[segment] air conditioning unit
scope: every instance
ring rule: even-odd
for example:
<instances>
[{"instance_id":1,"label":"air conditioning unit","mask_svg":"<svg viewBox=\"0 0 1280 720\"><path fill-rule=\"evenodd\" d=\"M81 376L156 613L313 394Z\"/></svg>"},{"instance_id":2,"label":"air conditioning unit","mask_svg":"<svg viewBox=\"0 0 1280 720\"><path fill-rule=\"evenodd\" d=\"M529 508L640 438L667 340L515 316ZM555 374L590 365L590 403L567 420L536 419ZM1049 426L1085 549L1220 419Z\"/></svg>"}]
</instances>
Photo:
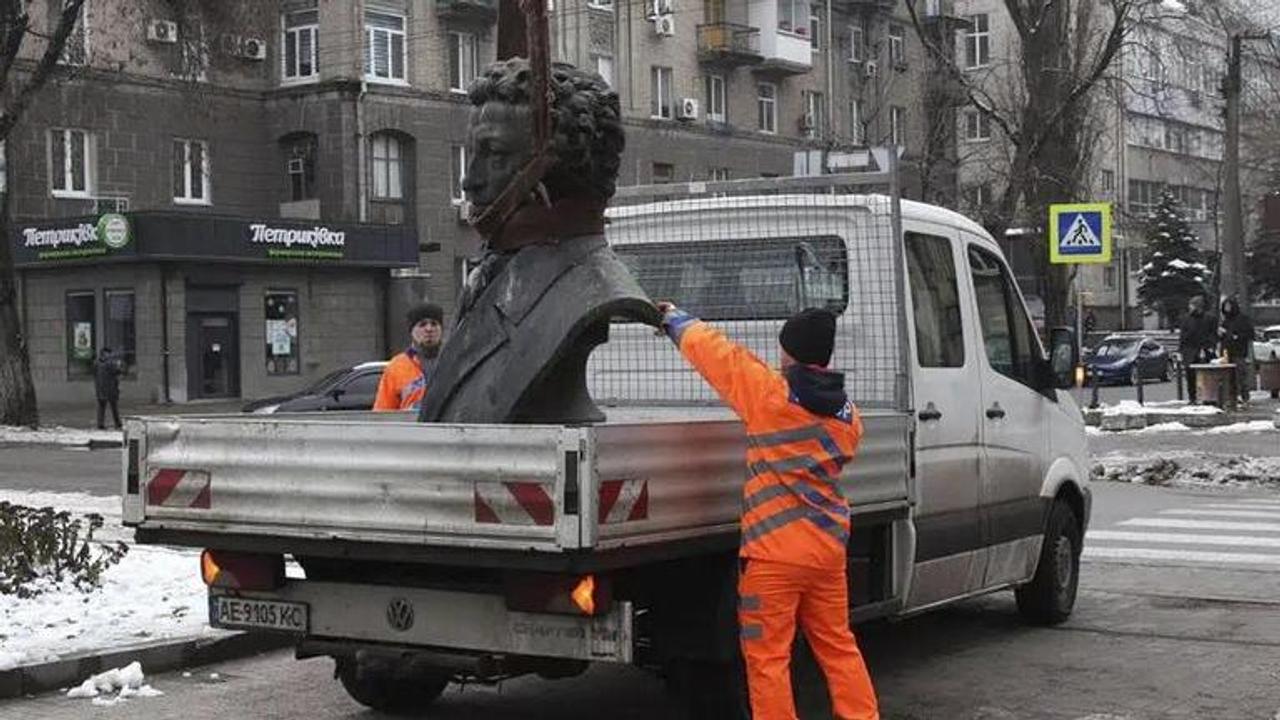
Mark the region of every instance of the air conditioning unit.
<instances>
[{"instance_id":1,"label":"air conditioning unit","mask_svg":"<svg viewBox=\"0 0 1280 720\"><path fill-rule=\"evenodd\" d=\"M167 20L150 20L147 26L147 40L151 42L170 44L177 43L178 28L176 22Z\"/></svg>"},{"instance_id":2,"label":"air conditioning unit","mask_svg":"<svg viewBox=\"0 0 1280 720\"><path fill-rule=\"evenodd\" d=\"M292 158L287 160L286 166L287 174L303 174L305 171L304 160L301 158Z\"/></svg>"},{"instance_id":3,"label":"air conditioning unit","mask_svg":"<svg viewBox=\"0 0 1280 720\"><path fill-rule=\"evenodd\" d=\"M673 0L650 0L648 17L651 19L674 14Z\"/></svg>"},{"instance_id":4,"label":"air conditioning unit","mask_svg":"<svg viewBox=\"0 0 1280 720\"><path fill-rule=\"evenodd\" d=\"M453 204L457 214L457 219L460 224L465 224L469 221L472 211L471 203L467 200L463 200L461 201L454 201Z\"/></svg>"},{"instance_id":5,"label":"air conditioning unit","mask_svg":"<svg viewBox=\"0 0 1280 720\"><path fill-rule=\"evenodd\" d=\"M799 123L799 127L800 131L805 133L813 131L816 126L816 120L813 114L808 111L801 116Z\"/></svg>"},{"instance_id":6,"label":"air conditioning unit","mask_svg":"<svg viewBox=\"0 0 1280 720\"><path fill-rule=\"evenodd\" d=\"M878 72L878 62L869 60L864 65L863 73L865 78L873 78L877 76Z\"/></svg>"},{"instance_id":7,"label":"air conditioning unit","mask_svg":"<svg viewBox=\"0 0 1280 720\"><path fill-rule=\"evenodd\" d=\"M243 38L239 48L239 55L243 58L260 61L265 60L267 55L267 47L266 43L263 39L249 37L251 38Z\"/></svg>"},{"instance_id":8,"label":"air conditioning unit","mask_svg":"<svg viewBox=\"0 0 1280 720\"><path fill-rule=\"evenodd\" d=\"M699 101L695 98L682 98L680 102L678 118L682 120L697 120L699 116Z\"/></svg>"},{"instance_id":9,"label":"air conditioning unit","mask_svg":"<svg viewBox=\"0 0 1280 720\"><path fill-rule=\"evenodd\" d=\"M94 199L94 214L98 215L106 213L120 213L127 212L129 208L129 201L127 197L98 197Z\"/></svg>"},{"instance_id":10,"label":"air conditioning unit","mask_svg":"<svg viewBox=\"0 0 1280 720\"><path fill-rule=\"evenodd\" d=\"M675 20L673 15L661 15L653 19L655 35L671 37L675 35Z\"/></svg>"}]
</instances>

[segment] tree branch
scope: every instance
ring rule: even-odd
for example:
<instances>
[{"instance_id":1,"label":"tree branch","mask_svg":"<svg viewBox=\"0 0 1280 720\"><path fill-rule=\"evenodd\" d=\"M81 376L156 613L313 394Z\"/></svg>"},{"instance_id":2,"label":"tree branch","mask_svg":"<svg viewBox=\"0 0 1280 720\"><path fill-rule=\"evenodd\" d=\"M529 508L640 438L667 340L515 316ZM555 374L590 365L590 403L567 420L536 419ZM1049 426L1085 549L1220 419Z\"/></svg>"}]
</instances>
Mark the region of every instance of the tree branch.
<instances>
[{"instance_id":1,"label":"tree branch","mask_svg":"<svg viewBox=\"0 0 1280 720\"><path fill-rule=\"evenodd\" d=\"M74 29L85 0L65 0L65 4L52 37L30 78L17 92L17 97L0 115L0 139L7 138L8 134L52 74ZM7 78L16 52L11 56L6 55L8 67L0 66L7 71L3 75ZM12 38L5 38L11 42Z\"/></svg>"}]
</instances>

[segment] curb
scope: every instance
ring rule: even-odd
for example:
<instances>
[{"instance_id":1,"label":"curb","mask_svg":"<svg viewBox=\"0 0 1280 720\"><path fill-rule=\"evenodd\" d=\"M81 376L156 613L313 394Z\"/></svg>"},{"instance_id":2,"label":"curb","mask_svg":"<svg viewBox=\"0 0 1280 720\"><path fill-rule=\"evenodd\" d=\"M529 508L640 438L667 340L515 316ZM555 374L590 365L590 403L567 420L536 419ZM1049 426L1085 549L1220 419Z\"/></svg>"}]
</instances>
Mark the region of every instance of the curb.
<instances>
[{"instance_id":1,"label":"curb","mask_svg":"<svg viewBox=\"0 0 1280 720\"><path fill-rule=\"evenodd\" d=\"M138 660L148 675L186 667L205 665L254 655L295 645L299 638L291 635L237 632L219 637L197 637L127 646L69 656L45 663L20 667L0 672L0 699L11 699L76 686L92 675Z\"/></svg>"},{"instance_id":2,"label":"curb","mask_svg":"<svg viewBox=\"0 0 1280 720\"><path fill-rule=\"evenodd\" d=\"M11 441L0 441L0 449L9 448L44 449L85 449L89 450L110 449L118 449L123 447L123 440L101 440L91 439L77 442L33 442Z\"/></svg>"}]
</instances>

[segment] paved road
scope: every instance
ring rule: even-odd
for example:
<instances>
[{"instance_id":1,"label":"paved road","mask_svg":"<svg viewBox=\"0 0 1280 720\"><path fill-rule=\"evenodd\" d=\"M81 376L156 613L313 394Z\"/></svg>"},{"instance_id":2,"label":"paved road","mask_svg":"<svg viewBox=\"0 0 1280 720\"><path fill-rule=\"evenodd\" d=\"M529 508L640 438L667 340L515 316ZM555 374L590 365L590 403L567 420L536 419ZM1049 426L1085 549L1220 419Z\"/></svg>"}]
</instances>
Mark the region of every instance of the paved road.
<instances>
[{"instance_id":1,"label":"paved road","mask_svg":"<svg viewBox=\"0 0 1280 720\"><path fill-rule=\"evenodd\" d=\"M1077 611L1066 625L1053 629L1029 628L1019 621L1010 593L1001 593L909 620L864 626L858 630L881 697L886 720L1155 720L1159 719L1274 720L1280 712L1280 551L1280 496L1257 493L1188 491L1106 483L1095 486L1095 507ZM222 720L245 718L364 720L380 717L349 700L331 675L332 663L323 659L296 662L286 652L195 670L189 678L173 672L150 679L167 695L106 709L52 695L0 704L0 720L69 720L143 717L156 720ZM451 719L585 718L683 718L656 677L635 668L595 667L582 677L557 681L525 678L494 687L451 688L429 717ZM803 718L827 718L822 682L810 664L799 669L799 702Z\"/></svg>"}]
</instances>

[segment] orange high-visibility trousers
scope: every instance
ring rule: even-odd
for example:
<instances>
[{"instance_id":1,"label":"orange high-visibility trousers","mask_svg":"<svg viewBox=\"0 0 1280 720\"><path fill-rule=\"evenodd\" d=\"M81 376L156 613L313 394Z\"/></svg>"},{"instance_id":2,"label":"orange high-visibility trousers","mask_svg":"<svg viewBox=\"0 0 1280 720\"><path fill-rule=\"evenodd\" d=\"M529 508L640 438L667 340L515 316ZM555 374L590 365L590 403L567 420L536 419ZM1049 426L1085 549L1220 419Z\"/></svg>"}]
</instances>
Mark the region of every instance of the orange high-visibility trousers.
<instances>
[{"instance_id":1,"label":"orange high-visibility trousers","mask_svg":"<svg viewBox=\"0 0 1280 720\"><path fill-rule=\"evenodd\" d=\"M742 650L745 661L753 720L797 720L789 670L797 618L812 651L826 678L834 717L840 720L878 720L877 698L863 659L849 626L846 575L844 568L821 569L770 561L749 559L739 581L739 618Z\"/></svg>"}]
</instances>

